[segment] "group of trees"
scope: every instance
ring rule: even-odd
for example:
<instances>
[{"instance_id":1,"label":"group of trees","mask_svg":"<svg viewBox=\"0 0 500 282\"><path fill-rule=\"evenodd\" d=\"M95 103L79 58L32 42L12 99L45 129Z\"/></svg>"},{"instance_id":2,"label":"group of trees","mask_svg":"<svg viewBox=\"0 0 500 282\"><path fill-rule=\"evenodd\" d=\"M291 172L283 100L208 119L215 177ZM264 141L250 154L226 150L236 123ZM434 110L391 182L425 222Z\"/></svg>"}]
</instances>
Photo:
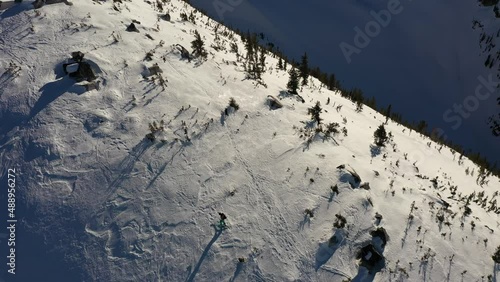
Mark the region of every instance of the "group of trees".
<instances>
[{"instance_id":1,"label":"group of trees","mask_svg":"<svg viewBox=\"0 0 500 282\"><path fill-rule=\"evenodd\" d=\"M310 76L316 77L330 89L339 91L341 96L350 100L356 104L356 111L361 112L364 104L386 116L386 125L391 120L432 139L439 144L448 146L455 151L460 153L461 156L466 156L480 167L489 171L493 174L500 176L500 169L496 164L491 164L486 158L478 153L466 152L462 146L435 134L434 130L430 130L427 121L423 120L416 122L409 122L403 119L402 115L392 111L392 104L385 108L381 107L377 109L375 98L366 99L361 89L357 88L348 89L344 89L336 79L334 74L327 75L321 72L319 68L315 68L314 75L311 75L312 71L309 68L307 54L302 57L301 63L297 66L292 62L292 67L289 73L289 79L287 88L290 93L297 94L300 84L302 78L302 85L307 85L307 81ZM490 117L490 127L496 136L500 135L500 114L497 119ZM380 129L376 134L382 134L375 142L383 145L387 139L384 136L385 129L382 125ZM308 75L305 75L307 69L309 70Z\"/></svg>"},{"instance_id":2,"label":"group of trees","mask_svg":"<svg viewBox=\"0 0 500 282\"><path fill-rule=\"evenodd\" d=\"M191 43L191 44L193 51L194 52L192 52L194 56L206 59L207 55L207 52L204 47L204 42L201 37L201 36L197 30L195 30L194 34L195 38Z\"/></svg>"},{"instance_id":3,"label":"group of trees","mask_svg":"<svg viewBox=\"0 0 500 282\"><path fill-rule=\"evenodd\" d=\"M247 52L245 66L246 73L249 78L260 80L262 74L265 70L265 55L268 54L278 59L277 69L288 71L288 65L291 66L287 88L290 93L297 94L300 86L304 86L309 84L309 78L314 77L320 81L327 89L337 91L343 97L350 100L357 105L357 110L361 112L363 104L387 116L386 123L391 120L431 138L435 141L451 148L462 156L466 156L480 167L482 167L500 177L500 170L495 163L493 166L486 158L478 153L474 153L470 151L465 151L462 146L451 141L432 134L432 130L429 130L427 122L424 119L417 122L410 122L404 119L401 114L393 111L389 108L381 107L377 107L376 101L375 97L367 98L364 96L362 90L358 88L349 89L344 87L337 78L335 74L322 71L319 67L310 68L309 64L307 54L303 54L300 65L289 59L279 48L275 48L274 44L268 42L267 44L259 43L259 39L265 39L263 34L251 34L248 32L244 33L237 29L233 29L232 32L240 36L245 44L245 47ZM195 41L191 42L194 50L193 54L206 58L206 51L203 46L201 36L195 32ZM489 124L494 135L500 136L500 115L497 117L490 117ZM200 13L210 18L204 10Z\"/></svg>"},{"instance_id":4,"label":"group of trees","mask_svg":"<svg viewBox=\"0 0 500 282\"><path fill-rule=\"evenodd\" d=\"M257 80L262 80L262 75L266 69L265 63L267 50L259 45L259 41L256 33L251 34L248 32L247 34L240 37L245 45L246 55L244 66L247 78Z\"/></svg>"},{"instance_id":5,"label":"group of trees","mask_svg":"<svg viewBox=\"0 0 500 282\"><path fill-rule=\"evenodd\" d=\"M290 93L294 94L298 94L297 89L298 91L299 85L299 73L296 69L292 67L292 68L289 72L289 80L287 84L287 88Z\"/></svg>"},{"instance_id":6,"label":"group of trees","mask_svg":"<svg viewBox=\"0 0 500 282\"><path fill-rule=\"evenodd\" d=\"M292 62L292 67L289 73L289 80L287 84L287 88L289 92L293 94L297 94L297 91L299 87L300 81L302 86L307 86L308 84L309 75L310 71L308 61L307 52L302 57L301 62L298 66L294 66ZM278 69L281 65L281 56L278 63Z\"/></svg>"},{"instance_id":7,"label":"group of trees","mask_svg":"<svg viewBox=\"0 0 500 282\"><path fill-rule=\"evenodd\" d=\"M340 83L336 78L335 74L327 74L322 72L318 67L311 69L309 65L307 53L302 56L300 64L291 63L292 66L289 72L289 80L287 84L287 88L290 93L296 94L300 86L308 86L310 76L315 77L330 90L336 90L340 91L341 96L350 100L356 104L356 111L361 112L363 108L363 103L375 109L375 98L373 97L367 101L364 97L362 90L358 88L349 89L349 90L342 88ZM283 65L281 55L278 62L278 68Z\"/></svg>"},{"instance_id":8,"label":"group of trees","mask_svg":"<svg viewBox=\"0 0 500 282\"><path fill-rule=\"evenodd\" d=\"M383 124L381 124L376 130L374 133L375 143L378 146L385 146L386 143L389 138Z\"/></svg>"}]
</instances>

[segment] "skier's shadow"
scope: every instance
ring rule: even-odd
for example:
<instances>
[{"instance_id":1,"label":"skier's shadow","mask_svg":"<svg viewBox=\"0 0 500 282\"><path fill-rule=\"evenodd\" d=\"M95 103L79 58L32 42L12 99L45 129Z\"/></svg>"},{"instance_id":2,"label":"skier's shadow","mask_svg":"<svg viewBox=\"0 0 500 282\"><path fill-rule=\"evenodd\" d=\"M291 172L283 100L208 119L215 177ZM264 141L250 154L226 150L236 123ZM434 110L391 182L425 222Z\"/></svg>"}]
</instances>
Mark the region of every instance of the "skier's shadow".
<instances>
[{"instance_id":1,"label":"skier's shadow","mask_svg":"<svg viewBox=\"0 0 500 282\"><path fill-rule=\"evenodd\" d=\"M234 273L232 278L228 281L230 282L234 282L236 278L237 278L239 274L242 271L243 267L243 263L239 263L238 262L237 267Z\"/></svg>"},{"instance_id":2,"label":"skier's shadow","mask_svg":"<svg viewBox=\"0 0 500 282\"><path fill-rule=\"evenodd\" d=\"M201 256L198 262L186 280L186 282L192 282L194 279L199 270L201 265L208 254L209 251L211 247L222 233L222 229L217 229L214 225L215 233L213 237L206 247Z\"/></svg>"}]
</instances>

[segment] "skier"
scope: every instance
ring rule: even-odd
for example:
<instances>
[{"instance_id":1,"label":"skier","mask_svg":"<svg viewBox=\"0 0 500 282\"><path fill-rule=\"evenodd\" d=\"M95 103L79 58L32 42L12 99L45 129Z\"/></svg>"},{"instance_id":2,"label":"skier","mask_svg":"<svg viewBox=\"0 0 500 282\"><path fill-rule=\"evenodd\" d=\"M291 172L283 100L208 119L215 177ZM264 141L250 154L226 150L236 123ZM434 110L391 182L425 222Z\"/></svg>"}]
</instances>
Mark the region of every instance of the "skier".
<instances>
[{"instance_id":1,"label":"skier","mask_svg":"<svg viewBox=\"0 0 500 282\"><path fill-rule=\"evenodd\" d=\"M219 211L220 219L219 225L222 227L226 227L226 225L225 221L227 218L225 214L220 212Z\"/></svg>"}]
</instances>

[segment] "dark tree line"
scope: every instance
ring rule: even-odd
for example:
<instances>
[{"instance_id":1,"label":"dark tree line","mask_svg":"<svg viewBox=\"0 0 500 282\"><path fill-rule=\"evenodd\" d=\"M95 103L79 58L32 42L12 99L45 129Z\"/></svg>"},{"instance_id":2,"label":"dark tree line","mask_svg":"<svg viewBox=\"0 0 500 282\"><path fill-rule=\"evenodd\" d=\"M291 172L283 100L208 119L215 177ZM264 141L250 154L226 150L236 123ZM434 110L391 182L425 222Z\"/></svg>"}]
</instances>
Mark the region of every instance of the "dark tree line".
<instances>
[{"instance_id":1,"label":"dark tree line","mask_svg":"<svg viewBox=\"0 0 500 282\"><path fill-rule=\"evenodd\" d=\"M244 65L246 74L248 78L258 80L262 80L262 75L265 71L265 57L267 50L259 45L259 39L255 33L251 34L248 31L247 34L240 36L245 45L246 55L246 60Z\"/></svg>"},{"instance_id":2,"label":"dark tree line","mask_svg":"<svg viewBox=\"0 0 500 282\"><path fill-rule=\"evenodd\" d=\"M496 67L496 78L500 80L500 52L498 45L495 41L500 35L500 31L499 30L492 32L485 29L483 24L477 20L473 20L473 29L479 29L481 33L479 40L479 44L482 52L488 55L484 63L484 67L494 70ZM491 22L486 24L495 24L500 17L499 0L479 0L480 4L486 7L493 7L493 14L491 14ZM500 109L498 115L493 115L488 118L487 124L493 136L500 137ZM500 107L500 96L497 100Z\"/></svg>"}]
</instances>

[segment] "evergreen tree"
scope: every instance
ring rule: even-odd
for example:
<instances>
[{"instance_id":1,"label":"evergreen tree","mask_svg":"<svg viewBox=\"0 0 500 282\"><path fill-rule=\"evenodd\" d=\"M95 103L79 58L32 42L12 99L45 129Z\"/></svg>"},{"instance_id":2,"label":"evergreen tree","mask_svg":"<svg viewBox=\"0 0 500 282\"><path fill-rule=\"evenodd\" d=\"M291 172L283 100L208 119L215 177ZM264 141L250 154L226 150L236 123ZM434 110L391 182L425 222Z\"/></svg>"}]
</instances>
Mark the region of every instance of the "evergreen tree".
<instances>
[{"instance_id":1,"label":"evergreen tree","mask_svg":"<svg viewBox=\"0 0 500 282\"><path fill-rule=\"evenodd\" d=\"M356 103L356 110L354 110L358 113L362 112L363 108L363 104L362 102L358 100Z\"/></svg>"},{"instance_id":2,"label":"evergreen tree","mask_svg":"<svg viewBox=\"0 0 500 282\"><path fill-rule=\"evenodd\" d=\"M307 53L306 53L302 56L301 63L299 66L300 77L302 78L302 85L308 85L309 71L308 60Z\"/></svg>"},{"instance_id":3,"label":"evergreen tree","mask_svg":"<svg viewBox=\"0 0 500 282\"><path fill-rule=\"evenodd\" d=\"M299 85L299 76L298 71L294 68L292 68L289 72L289 80L287 84L288 91L293 94L297 94L297 90Z\"/></svg>"},{"instance_id":4,"label":"evergreen tree","mask_svg":"<svg viewBox=\"0 0 500 282\"><path fill-rule=\"evenodd\" d=\"M265 72L265 58L266 60L265 54L265 50L263 49L262 48L259 59L259 63L258 78L261 79L261 74Z\"/></svg>"},{"instance_id":5,"label":"evergreen tree","mask_svg":"<svg viewBox=\"0 0 500 282\"><path fill-rule=\"evenodd\" d=\"M247 61L251 61L253 59L254 53L254 36L250 35L250 34L248 31L244 42L245 43L245 47L247 55L246 56ZM256 41L256 36L255 39Z\"/></svg>"},{"instance_id":6,"label":"evergreen tree","mask_svg":"<svg viewBox=\"0 0 500 282\"><path fill-rule=\"evenodd\" d=\"M247 73L249 78L254 79L259 79L259 72L260 74L258 67L259 66L254 63L249 63L248 69L249 71Z\"/></svg>"},{"instance_id":7,"label":"evergreen tree","mask_svg":"<svg viewBox=\"0 0 500 282\"><path fill-rule=\"evenodd\" d=\"M322 110L321 106L319 101L317 101L314 107L308 108L308 114L312 115L311 116L311 119L315 121L318 125L321 123L322 119L320 116L320 114Z\"/></svg>"},{"instance_id":8,"label":"evergreen tree","mask_svg":"<svg viewBox=\"0 0 500 282\"><path fill-rule=\"evenodd\" d=\"M323 87L327 87L328 79L328 74L324 72L320 72L319 78L318 78L322 84L325 86Z\"/></svg>"},{"instance_id":9,"label":"evergreen tree","mask_svg":"<svg viewBox=\"0 0 500 282\"><path fill-rule=\"evenodd\" d=\"M256 34L247 33L247 36L245 40L245 48L247 53L246 56L245 70L248 78L252 79L256 79L261 80L261 75L265 69L265 49L258 45L258 39ZM258 55L260 50L260 56Z\"/></svg>"},{"instance_id":10,"label":"evergreen tree","mask_svg":"<svg viewBox=\"0 0 500 282\"><path fill-rule=\"evenodd\" d=\"M190 21L194 24L196 24L196 19L192 11L189 16L189 21Z\"/></svg>"},{"instance_id":11,"label":"evergreen tree","mask_svg":"<svg viewBox=\"0 0 500 282\"><path fill-rule=\"evenodd\" d=\"M328 79L328 89L331 90L336 90L334 89L338 88L338 84L336 79L335 74L330 74L329 78Z\"/></svg>"},{"instance_id":12,"label":"evergreen tree","mask_svg":"<svg viewBox=\"0 0 500 282\"><path fill-rule=\"evenodd\" d=\"M426 129L428 125L426 121L425 120L421 120L417 125L416 127L416 131L418 131L420 133L424 134L426 133Z\"/></svg>"},{"instance_id":13,"label":"evergreen tree","mask_svg":"<svg viewBox=\"0 0 500 282\"><path fill-rule=\"evenodd\" d=\"M385 146L386 141L388 140L388 136L384 126L385 125L381 124L374 133L375 143L378 146Z\"/></svg>"},{"instance_id":14,"label":"evergreen tree","mask_svg":"<svg viewBox=\"0 0 500 282\"><path fill-rule=\"evenodd\" d=\"M356 103L360 102L362 103L364 102L364 98L362 90L358 88L353 88L353 89L349 91L348 95L351 100Z\"/></svg>"},{"instance_id":15,"label":"evergreen tree","mask_svg":"<svg viewBox=\"0 0 500 282\"><path fill-rule=\"evenodd\" d=\"M196 29L195 31L195 41L194 39L191 43L193 50L192 54L193 53L196 57L201 57L206 59L207 55L207 53L204 47L204 43L200 35Z\"/></svg>"},{"instance_id":16,"label":"evergreen tree","mask_svg":"<svg viewBox=\"0 0 500 282\"><path fill-rule=\"evenodd\" d=\"M283 64L282 59L283 58L279 57L278 64L277 63L277 68L281 70L282 68L283 70Z\"/></svg>"},{"instance_id":17,"label":"evergreen tree","mask_svg":"<svg viewBox=\"0 0 500 282\"><path fill-rule=\"evenodd\" d=\"M387 109L385 114L386 116L386 120L385 124L387 124L389 119L390 119L391 115L391 113L392 105L390 104Z\"/></svg>"}]
</instances>

